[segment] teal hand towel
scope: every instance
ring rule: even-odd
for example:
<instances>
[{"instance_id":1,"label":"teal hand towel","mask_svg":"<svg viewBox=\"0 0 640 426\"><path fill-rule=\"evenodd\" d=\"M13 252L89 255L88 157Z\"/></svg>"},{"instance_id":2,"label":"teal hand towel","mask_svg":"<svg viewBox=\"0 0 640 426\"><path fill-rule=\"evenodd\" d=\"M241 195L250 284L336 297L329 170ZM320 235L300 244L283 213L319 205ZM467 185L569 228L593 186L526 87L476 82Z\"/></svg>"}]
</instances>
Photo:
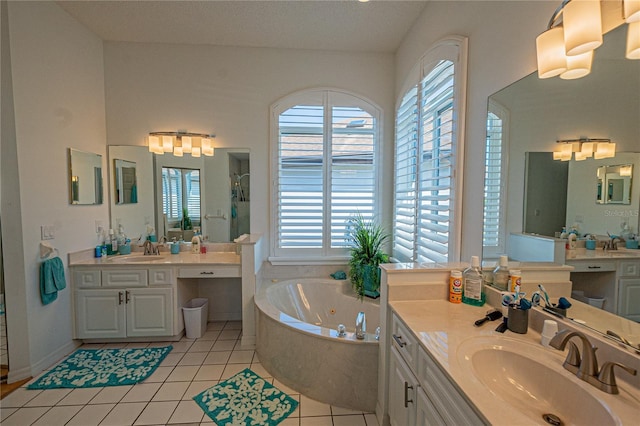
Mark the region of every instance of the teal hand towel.
<instances>
[{"instance_id":1,"label":"teal hand towel","mask_svg":"<svg viewBox=\"0 0 640 426\"><path fill-rule=\"evenodd\" d=\"M64 265L59 257L56 257L43 261L40 267L40 281L41 301L45 305L50 303L57 299L57 292L65 288L66 284L64 273Z\"/></svg>"}]
</instances>

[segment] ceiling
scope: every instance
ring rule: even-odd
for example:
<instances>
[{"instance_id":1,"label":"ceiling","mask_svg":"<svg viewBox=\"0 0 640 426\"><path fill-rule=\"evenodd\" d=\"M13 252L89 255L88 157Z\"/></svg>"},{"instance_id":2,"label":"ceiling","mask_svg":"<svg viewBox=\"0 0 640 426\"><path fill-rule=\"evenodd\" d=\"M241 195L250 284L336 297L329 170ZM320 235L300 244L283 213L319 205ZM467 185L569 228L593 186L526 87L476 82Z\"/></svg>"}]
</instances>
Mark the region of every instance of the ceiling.
<instances>
[{"instance_id":1,"label":"ceiling","mask_svg":"<svg viewBox=\"0 0 640 426\"><path fill-rule=\"evenodd\" d=\"M400 0L373 0L367 3L361 3L356 0L308 0L286 1L279 0L263 1L178 0L134 1L61 1L55 1L72 16L104 40L113 41L222 45L227 46L261 47L368 52L395 52L406 34L427 4L427 0L404 1Z\"/></svg>"}]
</instances>

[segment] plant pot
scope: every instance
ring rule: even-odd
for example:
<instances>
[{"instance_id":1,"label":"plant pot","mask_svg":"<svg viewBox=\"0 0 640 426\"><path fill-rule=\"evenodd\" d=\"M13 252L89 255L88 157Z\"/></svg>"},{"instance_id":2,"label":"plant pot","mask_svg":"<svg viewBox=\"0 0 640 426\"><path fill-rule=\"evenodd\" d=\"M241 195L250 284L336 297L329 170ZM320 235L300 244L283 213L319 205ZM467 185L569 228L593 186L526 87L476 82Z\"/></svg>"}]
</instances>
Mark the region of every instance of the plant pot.
<instances>
[{"instance_id":1,"label":"plant pot","mask_svg":"<svg viewBox=\"0 0 640 426\"><path fill-rule=\"evenodd\" d=\"M364 291L364 295L371 298L378 298L380 294L378 290L380 283L380 272L378 267L371 265L364 265L362 271Z\"/></svg>"}]
</instances>

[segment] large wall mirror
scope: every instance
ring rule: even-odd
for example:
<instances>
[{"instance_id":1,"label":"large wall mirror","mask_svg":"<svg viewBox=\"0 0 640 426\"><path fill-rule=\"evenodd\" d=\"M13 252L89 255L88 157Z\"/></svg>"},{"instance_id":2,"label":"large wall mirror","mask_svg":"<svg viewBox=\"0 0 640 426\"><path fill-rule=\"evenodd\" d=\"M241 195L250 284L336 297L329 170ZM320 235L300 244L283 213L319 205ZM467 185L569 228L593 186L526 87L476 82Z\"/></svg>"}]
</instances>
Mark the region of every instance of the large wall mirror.
<instances>
[{"instance_id":1,"label":"large wall mirror","mask_svg":"<svg viewBox=\"0 0 640 426\"><path fill-rule=\"evenodd\" d=\"M483 259L496 259L498 255L508 253L508 237L510 233L534 233L553 237L564 226L577 225L581 233L592 233L606 236L607 231L617 235L625 225L631 226L632 232L638 232L640 200L640 121L640 61L625 59L626 24L606 34L603 45L596 50L591 74L578 80L540 79L535 72L489 97L487 142L496 141L496 147L487 149L495 179L485 181L485 226L483 236ZM562 162L553 160L551 153L562 139L583 138L609 138L618 144L615 158ZM620 317L620 326L616 327L605 321L608 313L602 311L602 317L592 325L604 332L609 328L623 335L640 336L640 325ZM597 204L598 176L602 176L600 197L609 197L606 173L612 178L611 203ZM632 165L628 181L618 182L620 165Z\"/></svg>"},{"instance_id":2,"label":"large wall mirror","mask_svg":"<svg viewBox=\"0 0 640 426\"><path fill-rule=\"evenodd\" d=\"M157 235L190 241L194 231L199 229L210 242L229 242L241 235L250 232L250 153L248 149L238 148L216 148L214 157L178 157L168 154L160 156L149 153L146 146L109 146L108 153L111 164L110 177L112 192L110 196L110 227L117 229L121 223L127 236L133 239L145 234L150 226ZM120 203L117 191L117 177L123 173L117 169L120 164L129 167L135 166L135 203ZM183 210L186 206L189 220L185 222Z\"/></svg>"},{"instance_id":3,"label":"large wall mirror","mask_svg":"<svg viewBox=\"0 0 640 426\"><path fill-rule=\"evenodd\" d=\"M89 205L102 204L103 200L102 156L98 154L81 151L76 149L70 148L68 152L69 156L69 196L70 204L77 205Z\"/></svg>"}]
</instances>

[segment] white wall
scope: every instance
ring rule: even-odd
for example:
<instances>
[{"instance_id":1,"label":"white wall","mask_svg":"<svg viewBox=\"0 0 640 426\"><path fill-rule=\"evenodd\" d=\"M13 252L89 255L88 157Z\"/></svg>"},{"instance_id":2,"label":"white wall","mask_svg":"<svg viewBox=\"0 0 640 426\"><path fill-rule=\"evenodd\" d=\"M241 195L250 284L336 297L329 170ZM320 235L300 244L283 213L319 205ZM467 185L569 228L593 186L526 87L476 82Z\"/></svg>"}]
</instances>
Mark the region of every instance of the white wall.
<instances>
[{"instance_id":1,"label":"white wall","mask_svg":"<svg viewBox=\"0 0 640 426\"><path fill-rule=\"evenodd\" d=\"M384 112L383 133L384 159L386 170L391 170L393 150L394 97L393 92L394 70L392 54L355 54L287 49L270 49L107 42L105 46L105 63L107 126L109 144L119 145L144 144L146 135L152 131L184 130L216 134L214 141L216 148L249 148L251 152L251 232L263 233L268 239L269 213L269 107L277 100L295 91L315 87L337 87L365 96L380 106ZM382 200L390 218L391 192L391 173L385 182Z\"/></svg>"},{"instance_id":2,"label":"white wall","mask_svg":"<svg viewBox=\"0 0 640 426\"><path fill-rule=\"evenodd\" d=\"M73 206L69 204L67 151L70 147L103 155L103 171L106 164L106 133L102 41L52 2L9 2L8 7L11 64L15 117L15 141L16 151L18 184L14 186L21 204L8 206L11 214L21 216L22 230L17 242L3 234L5 246L5 265L24 263L24 272L5 274L6 286L24 288L23 300L7 300L7 306L24 304L24 311L16 316L8 309L8 322L21 321L19 332L28 336L29 345L24 352L14 354L10 342L11 374L34 375L50 365L73 348L71 318L71 295L69 287L59 293L58 299L49 305L41 305L39 290L39 259L40 225L55 226L55 239L50 243L57 248L66 267L67 253L93 247L95 238L95 219L108 223L108 202L95 206ZM3 166L3 183L7 176ZM70 274L65 270L68 285Z\"/></svg>"}]
</instances>

